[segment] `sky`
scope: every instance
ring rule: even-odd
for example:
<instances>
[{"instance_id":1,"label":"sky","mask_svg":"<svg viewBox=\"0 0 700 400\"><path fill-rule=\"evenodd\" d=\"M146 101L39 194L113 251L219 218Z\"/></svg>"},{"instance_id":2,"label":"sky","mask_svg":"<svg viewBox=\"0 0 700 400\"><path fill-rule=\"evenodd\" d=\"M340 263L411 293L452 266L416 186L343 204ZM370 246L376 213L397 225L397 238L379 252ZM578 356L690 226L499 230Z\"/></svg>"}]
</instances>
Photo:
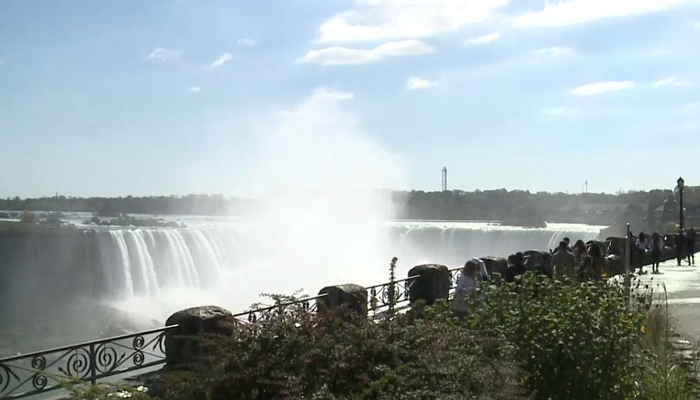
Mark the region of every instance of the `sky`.
<instances>
[{"instance_id":1,"label":"sky","mask_svg":"<svg viewBox=\"0 0 700 400\"><path fill-rule=\"evenodd\" d=\"M278 191L388 188L402 190L441 190L441 168L448 167L448 188L581 192L585 180L591 192L660 188L671 189L680 174L688 185L700 185L700 0L289 0L123 0L103 3L90 0L3 0L0 23L0 197L53 195L100 196L211 193L248 197L264 196Z\"/></svg>"}]
</instances>

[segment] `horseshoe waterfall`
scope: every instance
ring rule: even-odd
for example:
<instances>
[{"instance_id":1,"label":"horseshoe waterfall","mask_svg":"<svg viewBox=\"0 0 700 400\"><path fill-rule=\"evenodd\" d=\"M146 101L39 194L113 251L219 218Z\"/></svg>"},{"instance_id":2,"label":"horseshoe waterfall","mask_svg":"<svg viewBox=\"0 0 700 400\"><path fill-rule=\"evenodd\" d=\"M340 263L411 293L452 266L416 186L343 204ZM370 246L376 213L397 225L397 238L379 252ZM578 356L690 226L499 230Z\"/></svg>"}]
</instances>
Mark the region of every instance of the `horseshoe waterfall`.
<instances>
[{"instance_id":1,"label":"horseshoe waterfall","mask_svg":"<svg viewBox=\"0 0 700 400\"><path fill-rule=\"evenodd\" d=\"M347 223L324 226L316 222L313 230L298 223L268 224L239 221L222 223L194 223L186 228L125 228L82 226L39 233L3 233L0 244L0 332L11 332L0 336L0 355L17 350L18 344L11 341L13 328L20 335L21 351L28 351L48 344L28 341L27 332L62 329L66 332L49 335L67 342L154 326L162 323L170 313L195 304L217 304L233 310L243 310L258 299L260 293L291 293L299 289L312 296L324 285L349 282L368 284L385 281L389 259L399 257L399 276L404 276L411 267L420 263L442 263L454 268L474 256L506 256L517 251L554 248L563 237L587 240L597 238L601 227L553 224L544 229L528 229L477 223L438 222ZM80 332L70 331L79 323Z\"/></svg>"}]
</instances>

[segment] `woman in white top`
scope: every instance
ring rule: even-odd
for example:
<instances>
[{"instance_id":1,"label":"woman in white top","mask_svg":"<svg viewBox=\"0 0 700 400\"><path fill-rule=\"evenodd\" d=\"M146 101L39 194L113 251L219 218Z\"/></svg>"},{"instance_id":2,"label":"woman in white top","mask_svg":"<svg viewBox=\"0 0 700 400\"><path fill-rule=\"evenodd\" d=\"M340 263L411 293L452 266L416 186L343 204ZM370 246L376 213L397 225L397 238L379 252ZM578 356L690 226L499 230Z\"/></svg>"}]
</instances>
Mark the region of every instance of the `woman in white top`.
<instances>
[{"instance_id":1,"label":"woman in white top","mask_svg":"<svg viewBox=\"0 0 700 400\"><path fill-rule=\"evenodd\" d=\"M466 300L467 294L475 289L479 281L489 279L489 275L484 262L477 258L473 258L466 263L461 272L455 292L454 301L454 306L459 315L466 315L467 309L468 309Z\"/></svg>"}]
</instances>

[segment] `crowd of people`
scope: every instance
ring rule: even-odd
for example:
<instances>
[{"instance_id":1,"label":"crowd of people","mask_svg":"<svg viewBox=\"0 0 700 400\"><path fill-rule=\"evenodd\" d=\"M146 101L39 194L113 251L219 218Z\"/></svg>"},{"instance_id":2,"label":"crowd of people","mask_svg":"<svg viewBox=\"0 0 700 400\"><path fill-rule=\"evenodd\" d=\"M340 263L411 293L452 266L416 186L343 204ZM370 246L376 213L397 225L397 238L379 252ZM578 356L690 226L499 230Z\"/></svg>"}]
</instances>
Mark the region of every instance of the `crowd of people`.
<instances>
[{"instance_id":1,"label":"crowd of people","mask_svg":"<svg viewBox=\"0 0 700 400\"><path fill-rule=\"evenodd\" d=\"M540 257L519 252L508 257L508 266L503 272L502 277L505 282L515 282L516 278L530 271L550 277L560 279L564 277L576 278L580 280L601 280L613 275L607 255L608 249L604 249L600 242L592 241L587 244L582 240L577 240L572 247L569 238L563 238L556 250L542 253ZM644 233L640 233L636 239L630 243L631 250L630 255L631 266L643 275L645 262L649 253L653 273L658 273L662 254L666 242L660 234L656 232L648 236ZM478 282L491 280L490 274L483 260L476 257L467 262L463 268L456 290L455 300L459 302L467 292L477 287ZM679 267L684 259L692 266L695 262L694 255L696 251L696 233L693 228L687 231L683 230L673 238L674 243L668 245L674 247Z\"/></svg>"}]
</instances>

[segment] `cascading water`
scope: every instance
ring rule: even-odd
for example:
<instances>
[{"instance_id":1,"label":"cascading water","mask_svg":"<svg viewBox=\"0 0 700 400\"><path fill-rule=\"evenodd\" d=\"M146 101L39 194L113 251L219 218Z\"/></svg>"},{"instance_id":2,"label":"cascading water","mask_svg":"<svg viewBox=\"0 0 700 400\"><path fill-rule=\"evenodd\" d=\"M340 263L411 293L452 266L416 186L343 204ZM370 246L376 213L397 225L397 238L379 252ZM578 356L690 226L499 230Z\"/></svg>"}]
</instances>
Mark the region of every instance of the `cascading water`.
<instances>
[{"instance_id":1,"label":"cascading water","mask_svg":"<svg viewBox=\"0 0 700 400\"><path fill-rule=\"evenodd\" d=\"M108 335L160 326L171 313L193 306L214 304L235 312L246 309L264 293L290 294L299 289L312 296L325 285L352 283L367 285L386 281L389 259L399 257L397 276L405 276L410 268L421 263L442 263L454 269L473 256L506 256L518 251L553 248L566 235L572 240L596 238L601 228L582 225L551 225L545 229L526 229L477 223L413 222L330 221L299 218L284 219L276 216L267 220L210 221L202 222L186 220L189 228L123 228L84 226L79 230L28 237L9 237L4 248L3 266L7 282L0 294L0 337L6 336L10 339L0 343L0 356L19 350L30 351ZM25 332L35 332L30 339Z\"/></svg>"},{"instance_id":2,"label":"cascading water","mask_svg":"<svg viewBox=\"0 0 700 400\"><path fill-rule=\"evenodd\" d=\"M271 271L278 270L287 292L316 283L298 281L304 274L285 276L285 270L304 268L298 261L299 255L290 254L293 250L289 243L280 245L280 233L273 230L260 229L248 224L225 224L187 228L160 228L108 229L97 231L104 287L109 287L105 300L123 300L156 301L162 292L181 293L190 290L211 290L222 285L230 285L230 291L241 287L241 279L252 279L243 286L257 287L259 292L265 291L267 283L252 281L253 269L262 264L269 266ZM384 235L389 236L391 245L381 254L374 254L373 267L380 275L384 274L386 261L395 255L399 257L402 273L418 263L441 263L453 267L461 265L468 259L475 256L506 256L515 252L533 249L545 250L553 248L564 238L589 240L597 237L601 227L554 224L545 229L529 229L490 225L483 223L392 223L382 229ZM343 275L363 284L373 283L372 279L361 274L367 269L357 269L357 274L347 273ZM307 265L327 263L327 257L312 258L311 254ZM252 302L254 298L243 298L241 308ZM229 274L232 270L238 273L234 279Z\"/></svg>"}]
</instances>

